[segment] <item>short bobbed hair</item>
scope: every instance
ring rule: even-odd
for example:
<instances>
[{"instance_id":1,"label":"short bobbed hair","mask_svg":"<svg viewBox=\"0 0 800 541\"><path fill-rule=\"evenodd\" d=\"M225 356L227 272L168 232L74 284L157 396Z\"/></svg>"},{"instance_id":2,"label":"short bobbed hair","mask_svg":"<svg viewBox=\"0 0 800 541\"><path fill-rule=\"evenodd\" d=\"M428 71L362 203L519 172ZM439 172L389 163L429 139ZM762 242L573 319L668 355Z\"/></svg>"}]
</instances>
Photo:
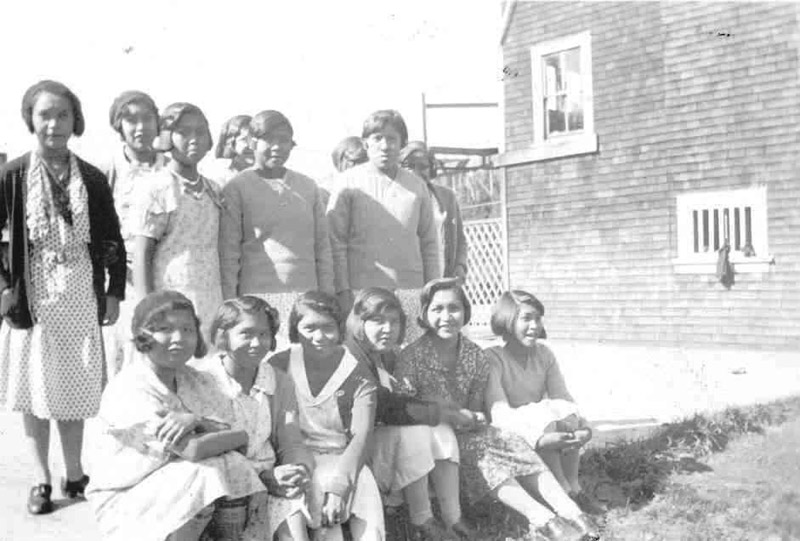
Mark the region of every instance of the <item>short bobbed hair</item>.
<instances>
[{"instance_id":1,"label":"short bobbed hair","mask_svg":"<svg viewBox=\"0 0 800 541\"><path fill-rule=\"evenodd\" d=\"M262 298L250 295L245 295L237 298L226 300L220 305L210 326L210 335L212 342L217 349L224 351L228 350L229 344L226 332L241 322L243 314L252 315L263 313L267 318L268 324L272 337L272 342L270 351L274 351L276 347L276 337L279 327L279 316L278 311Z\"/></svg>"},{"instance_id":2,"label":"short bobbed hair","mask_svg":"<svg viewBox=\"0 0 800 541\"><path fill-rule=\"evenodd\" d=\"M342 172L344 163L348 162L356 165L367 162L368 158L361 138L353 136L349 136L340 141L334 148L331 154L333 164L336 170Z\"/></svg>"},{"instance_id":3,"label":"short bobbed hair","mask_svg":"<svg viewBox=\"0 0 800 541\"><path fill-rule=\"evenodd\" d=\"M209 142L209 146L207 150L213 149L213 140L208 121L205 115L199 107L193 104L185 102L179 102L168 105L161 114L159 125L160 129L160 144L157 150L166 151L172 150L173 146L172 139L172 133L180 121L185 115L192 114L198 115L202 120L205 126Z\"/></svg>"},{"instance_id":4,"label":"short bobbed hair","mask_svg":"<svg viewBox=\"0 0 800 541\"><path fill-rule=\"evenodd\" d=\"M294 134L293 128L288 118L280 112L275 110L266 110L258 113L253 117L250 123L250 135L256 139L265 139L272 133L277 130L283 128L287 129L293 138ZM293 142L293 146L297 144Z\"/></svg>"},{"instance_id":5,"label":"short bobbed hair","mask_svg":"<svg viewBox=\"0 0 800 541\"><path fill-rule=\"evenodd\" d=\"M412 156L416 153L420 153L424 154L425 158L428 162L430 170L431 178L426 180L431 180L437 176L438 169L436 159L425 143L421 141L410 141L401 151L399 159L402 167L412 170L411 163Z\"/></svg>"},{"instance_id":6,"label":"short bobbed hair","mask_svg":"<svg viewBox=\"0 0 800 541\"><path fill-rule=\"evenodd\" d=\"M197 343L193 356L199 359L207 354L207 348L200 329L200 323L193 304L185 295L173 290L157 290L144 297L135 307L131 325L133 342L137 351L145 354L152 349L153 341L150 334L169 312L180 311L186 311L191 314L195 323L197 336Z\"/></svg>"},{"instance_id":7,"label":"short bobbed hair","mask_svg":"<svg viewBox=\"0 0 800 541\"><path fill-rule=\"evenodd\" d=\"M439 278L430 281L424 286L420 296L421 312L417 319L419 326L426 331L433 331L427 320L427 313L434 297L437 292L451 290L457 293L464 309L464 320L463 324L466 325L471 321L471 304L459 280L455 278Z\"/></svg>"},{"instance_id":8,"label":"short bobbed hair","mask_svg":"<svg viewBox=\"0 0 800 541\"><path fill-rule=\"evenodd\" d=\"M330 294L321 291L313 290L301 294L296 299L293 305L289 316L288 325L288 332L290 343L299 343L299 333L298 328L300 321L307 312L312 311L329 317L336 322L339 332L340 344L343 340L344 334L345 319L339 304L337 298Z\"/></svg>"},{"instance_id":9,"label":"short bobbed hair","mask_svg":"<svg viewBox=\"0 0 800 541\"><path fill-rule=\"evenodd\" d=\"M122 136L121 126L123 117L127 114L127 109L130 105L137 104L145 107L151 110L158 122L158 115L159 115L157 106L151 96L144 92L136 90L130 90L122 93L114 100L109 110L109 124L114 130Z\"/></svg>"},{"instance_id":10,"label":"short bobbed hair","mask_svg":"<svg viewBox=\"0 0 800 541\"><path fill-rule=\"evenodd\" d=\"M39 96L42 92L48 92L66 99L70 102L74 119L73 131L73 135L80 136L84 133L85 127L85 122L80 99L65 85L57 81L49 80L43 80L36 83L27 89L23 96L21 107L21 115L30 133L34 133L33 120L33 108Z\"/></svg>"},{"instance_id":11,"label":"short bobbed hair","mask_svg":"<svg viewBox=\"0 0 800 541\"><path fill-rule=\"evenodd\" d=\"M400 326L400 333L398 339L398 344L402 343L405 336L407 321L407 317L399 300L394 293L383 288L373 287L361 290L356 297L351 311L347 319L346 328L347 335L362 344L368 344L364 331L364 323L369 320L384 315L388 312L395 311L399 314Z\"/></svg>"},{"instance_id":12,"label":"short bobbed hair","mask_svg":"<svg viewBox=\"0 0 800 541\"><path fill-rule=\"evenodd\" d=\"M221 129L215 150L215 157L230 159L235 157L235 152L233 148L233 140L244 130L249 130L252 117L248 115L238 115L231 118L224 123Z\"/></svg>"},{"instance_id":13,"label":"short bobbed hair","mask_svg":"<svg viewBox=\"0 0 800 541\"><path fill-rule=\"evenodd\" d=\"M401 147L405 147L408 141L408 130L405 121L398 111L394 110L380 110L371 114L364 122L362 132L362 138L365 139L371 135L380 132L387 126L393 127L398 133L401 139L400 143Z\"/></svg>"},{"instance_id":14,"label":"short bobbed hair","mask_svg":"<svg viewBox=\"0 0 800 541\"><path fill-rule=\"evenodd\" d=\"M545 309L543 304L532 294L522 290L504 291L493 307L490 323L492 332L507 341L514 336L514 329L521 305L526 305L532 307L543 317L545 313ZM543 326L539 338L546 338L547 334Z\"/></svg>"}]
</instances>

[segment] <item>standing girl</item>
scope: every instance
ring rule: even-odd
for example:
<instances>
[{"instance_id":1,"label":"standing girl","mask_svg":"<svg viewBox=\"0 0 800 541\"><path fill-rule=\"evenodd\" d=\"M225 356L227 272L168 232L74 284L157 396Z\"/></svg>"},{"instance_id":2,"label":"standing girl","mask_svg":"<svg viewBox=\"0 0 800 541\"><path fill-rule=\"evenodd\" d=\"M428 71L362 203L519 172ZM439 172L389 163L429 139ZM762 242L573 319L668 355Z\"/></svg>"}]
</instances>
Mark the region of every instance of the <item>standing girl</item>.
<instances>
[{"instance_id":1,"label":"standing girl","mask_svg":"<svg viewBox=\"0 0 800 541\"><path fill-rule=\"evenodd\" d=\"M382 287L395 291L407 314L417 314L419 310L419 291L427 281L441 276L436 230L430 197L423 181L412 173L400 167L399 156L408 139L407 127L400 114L392 109L374 112L364 123L362 134L369 161L344 171L332 188L328 209L336 288L343 310L349 311L358 290L370 287ZM419 329L409 328L409 334L416 334ZM411 342L417 336L406 336Z\"/></svg>"},{"instance_id":2,"label":"standing girl","mask_svg":"<svg viewBox=\"0 0 800 541\"><path fill-rule=\"evenodd\" d=\"M29 452L34 458L34 486L29 493L27 508L32 515L53 512L51 471L48 462L50 443L50 420L56 420L67 472L60 488L68 498L81 497L88 482L81 463L84 421L98 413L103 380L103 354L100 324L113 325L118 317L118 304L125 292L125 251L111 194L103 172L74 155L67 146L71 136L84 133L84 120L80 101L70 89L58 82L46 80L29 87L22 100L22 116L29 131L36 137L34 150L5 165L0 172L0 228L8 229L9 241L8 259L0 263L0 315L4 319L0 335L0 402L6 409L21 413ZM109 278L107 290L105 284L107 270Z\"/></svg>"},{"instance_id":3,"label":"standing girl","mask_svg":"<svg viewBox=\"0 0 800 541\"><path fill-rule=\"evenodd\" d=\"M131 324L136 349L144 355L125 367L105 390L98 420L98 435L95 444L93 478L87 494L104 538L110 540L136 539L158 541L197 540L211 519L218 498L244 498L263 489L261 482L246 458L234 450L248 446L248 434L242 430L234 430L209 416L222 400L209 378L185 365L190 358L203 356L205 349L192 303L176 291L162 290L146 296L136 307Z\"/></svg>"},{"instance_id":4,"label":"standing girl","mask_svg":"<svg viewBox=\"0 0 800 541\"><path fill-rule=\"evenodd\" d=\"M219 413L235 426L243 428L249 435L248 457L271 494L268 500L266 492L253 496L249 504L249 514L244 539L272 539L277 529L279 539L301 541L307 539L305 513L305 490L314 466L314 458L303 442L297 420L297 403L292 382L284 372L275 369L265 360L265 356L275 349L275 336L279 324L277 312L264 300L252 295L224 301L211 325L211 333L219 353L209 358L206 367L229 400Z\"/></svg>"},{"instance_id":5,"label":"standing girl","mask_svg":"<svg viewBox=\"0 0 800 541\"><path fill-rule=\"evenodd\" d=\"M292 379L298 401L300 426L305 442L314 454L316 465L309 494L311 525L315 530L315 539L342 539L341 524L348 523L354 540L379 541L384 540L384 521L380 495L369 468L364 467L368 440L372 432L375 415L375 386L369 373L341 344L344 321L336 298L326 293L312 291L300 295L292 308L289 321L289 336L293 345L290 349L276 354L270 361L275 367L288 372Z\"/></svg>"},{"instance_id":6,"label":"standing girl","mask_svg":"<svg viewBox=\"0 0 800 541\"><path fill-rule=\"evenodd\" d=\"M434 484L439 506L446 523L456 530L462 527L458 480L446 463L458 464L459 458L458 444L451 426L470 421L469 412L445 400L429 401L410 396L404 386L392 376L399 344L402 340L406 325L406 317L396 296L383 288L367 288L359 293L347 322L347 347L359 361L369 368L378 384L377 425L368 462L382 493L391 497L401 491L408 505L410 520L420 539L434 541L447 538L447 534L433 517L428 486L429 475Z\"/></svg>"},{"instance_id":7,"label":"standing girl","mask_svg":"<svg viewBox=\"0 0 800 541\"><path fill-rule=\"evenodd\" d=\"M222 187L232 178L253 165L253 154L249 140L249 125L252 118L248 115L238 115L231 118L223 124L215 150L215 157L214 166L209 172L209 176Z\"/></svg>"},{"instance_id":8,"label":"standing girl","mask_svg":"<svg viewBox=\"0 0 800 541\"><path fill-rule=\"evenodd\" d=\"M197 164L210 149L212 142L207 120L199 108L189 103L178 103L167 106L161 118L162 144L170 151L171 159L162 175L148 183L137 199L133 231L135 237L133 263L134 283L137 294L141 297L156 289L175 289L186 295L197 308L204 336L208 336L207 332L209 323L222 300L220 281L218 246L219 218L222 202L218 189L213 183L198 173Z\"/></svg>"},{"instance_id":9,"label":"standing girl","mask_svg":"<svg viewBox=\"0 0 800 541\"><path fill-rule=\"evenodd\" d=\"M135 199L135 192L144 186L164 164L164 156L153 148L153 142L158 132L158 109L152 98L144 92L134 90L124 92L115 99L109 110L109 123L122 140L105 172L112 191L127 255L127 273L126 294L127 302L121 303L119 319L115 325L104 330L107 377L112 378L132 356L133 350L130 334L130 324L133 306L137 303L133 286L132 257L134 251L131 214L131 207Z\"/></svg>"},{"instance_id":10,"label":"standing girl","mask_svg":"<svg viewBox=\"0 0 800 541\"><path fill-rule=\"evenodd\" d=\"M469 500L474 503L489 494L529 519L532 539L538 540L569 539L568 534L589 536L590 526L578 507L567 495L535 452L517 435L486 424L487 417L494 404L491 395L487 392L490 366L482 350L460 333L470 317L470 305L456 278L434 280L426 285L421 296L422 311L419 323L427 330L423 336L404 350L397 371L398 380L406 377L422 398L431 399L438 397L453 401L470 412L468 421L455 426L460 451L461 467ZM531 495L535 492L539 494L554 512L541 504ZM457 466L452 465L453 475L457 475Z\"/></svg>"},{"instance_id":11,"label":"standing girl","mask_svg":"<svg viewBox=\"0 0 800 541\"><path fill-rule=\"evenodd\" d=\"M297 293L309 290L333 291L333 275L329 235L320 192L314 180L286 168L285 164L294 145L292 125L282 113L268 110L255 115L249 128L255 155L255 168L242 172L224 187L225 207L221 220L219 246L223 296L227 299L246 294L261 296L282 313L287 314Z\"/></svg>"},{"instance_id":12,"label":"standing girl","mask_svg":"<svg viewBox=\"0 0 800 541\"><path fill-rule=\"evenodd\" d=\"M505 345L491 348L486 352L492 366L490 380L494 405L492 416L494 424L507 427L523 435L543 459L563 488L584 511L590 514L599 514L605 511L604 507L582 490L578 474L581 448L591 439L592 433L585 420L578 416L578 409L568 389L553 352L537 340L545 333L542 324L544 305L533 295L524 291L515 290L504 292L494 307L491 322L493 332L504 339Z\"/></svg>"}]
</instances>

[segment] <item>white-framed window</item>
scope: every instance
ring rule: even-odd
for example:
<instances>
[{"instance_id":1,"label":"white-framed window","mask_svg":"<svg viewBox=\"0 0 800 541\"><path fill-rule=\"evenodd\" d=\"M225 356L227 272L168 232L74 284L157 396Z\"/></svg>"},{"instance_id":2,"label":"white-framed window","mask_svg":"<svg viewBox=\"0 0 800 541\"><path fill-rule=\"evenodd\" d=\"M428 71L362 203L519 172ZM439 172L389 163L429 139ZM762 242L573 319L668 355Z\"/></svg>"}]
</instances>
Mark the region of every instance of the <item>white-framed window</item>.
<instances>
[{"instance_id":1,"label":"white-framed window","mask_svg":"<svg viewBox=\"0 0 800 541\"><path fill-rule=\"evenodd\" d=\"M533 147L542 160L597 151L597 137L594 131L594 114L592 68L591 34L588 31L537 44L531 47Z\"/></svg>"},{"instance_id":2,"label":"white-framed window","mask_svg":"<svg viewBox=\"0 0 800 541\"><path fill-rule=\"evenodd\" d=\"M729 257L734 266L735 272L766 272L774 258L769 254L767 208L767 186L758 186L749 188L703 192L687 192L676 196L678 256L673 262L677 273L715 273L719 250L726 244L730 247Z\"/></svg>"}]
</instances>

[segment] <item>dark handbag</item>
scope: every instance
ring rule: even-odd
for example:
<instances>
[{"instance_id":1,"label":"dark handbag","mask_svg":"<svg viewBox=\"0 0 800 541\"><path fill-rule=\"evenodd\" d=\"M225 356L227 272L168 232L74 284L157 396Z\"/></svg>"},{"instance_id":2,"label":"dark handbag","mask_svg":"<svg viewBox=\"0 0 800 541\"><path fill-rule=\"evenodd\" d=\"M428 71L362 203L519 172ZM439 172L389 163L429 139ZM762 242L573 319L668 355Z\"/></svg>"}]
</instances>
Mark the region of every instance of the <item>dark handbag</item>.
<instances>
[{"instance_id":1,"label":"dark handbag","mask_svg":"<svg viewBox=\"0 0 800 541\"><path fill-rule=\"evenodd\" d=\"M27 296L25 292L25 286L24 279L19 278L4 291L0 297L0 315L9 326L13 328L20 329L29 328L33 326L31 315L26 303Z\"/></svg>"}]
</instances>

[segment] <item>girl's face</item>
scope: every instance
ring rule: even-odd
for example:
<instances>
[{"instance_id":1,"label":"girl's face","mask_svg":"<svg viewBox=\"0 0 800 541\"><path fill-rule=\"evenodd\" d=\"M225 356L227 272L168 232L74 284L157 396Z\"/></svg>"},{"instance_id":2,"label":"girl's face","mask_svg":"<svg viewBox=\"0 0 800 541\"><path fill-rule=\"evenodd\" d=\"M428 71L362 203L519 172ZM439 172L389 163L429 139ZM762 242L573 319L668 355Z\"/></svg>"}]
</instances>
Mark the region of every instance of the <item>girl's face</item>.
<instances>
[{"instance_id":1,"label":"girl's face","mask_svg":"<svg viewBox=\"0 0 800 541\"><path fill-rule=\"evenodd\" d=\"M529 348L534 346L542 328L542 317L536 308L526 304L521 304L513 327L513 338L522 345Z\"/></svg>"},{"instance_id":2,"label":"girl's face","mask_svg":"<svg viewBox=\"0 0 800 541\"><path fill-rule=\"evenodd\" d=\"M193 313L188 310L171 310L158 319L150 330L151 348L147 353L151 363L160 368L173 370L182 366L193 356L197 346L198 339L197 328Z\"/></svg>"},{"instance_id":3,"label":"girl's face","mask_svg":"<svg viewBox=\"0 0 800 541\"><path fill-rule=\"evenodd\" d=\"M327 315L305 308L305 312L298 323L298 335L302 346L306 349L313 350L321 354L330 353L338 347L340 343L340 335L339 326L333 318Z\"/></svg>"},{"instance_id":4,"label":"girl's face","mask_svg":"<svg viewBox=\"0 0 800 541\"><path fill-rule=\"evenodd\" d=\"M415 151L409 155L405 162L405 166L425 181L430 181L433 175L431 170L430 161L427 155L421 151Z\"/></svg>"},{"instance_id":5,"label":"girl's face","mask_svg":"<svg viewBox=\"0 0 800 541\"><path fill-rule=\"evenodd\" d=\"M286 126L273 130L264 137L253 139L253 150L256 164L261 168L274 169L281 167L287 162L292 150L294 146L293 135L291 131Z\"/></svg>"},{"instance_id":6,"label":"girl's face","mask_svg":"<svg viewBox=\"0 0 800 541\"><path fill-rule=\"evenodd\" d=\"M74 115L70 101L66 98L47 91L41 91L36 98L32 110L32 119L33 131L40 149L54 151L65 150L69 139L73 133L75 120Z\"/></svg>"},{"instance_id":7,"label":"girl's face","mask_svg":"<svg viewBox=\"0 0 800 541\"><path fill-rule=\"evenodd\" d=\"M253 314L242 314L239 323L227 330L228 352L236 363L240 363L252 368L256 368L271 349L274 338L270 329L268 317L264 312Z\"/></svg>"},{"instance_id":8,"label":"girl's face","mask_svg":"<svg viewBox=\"0 0 800 541\"><path fill-rule=\"evenodd\" d=\"M182 115L172 131L172 157L181 164L193 166L197 165L209 150L211 146L211 137L205 120L199 113L189 112Z\"/></svg>"},{"instance_id":9,"label":"girl's face","mask_svg":"<svg viewBox=\"0 0 800 541\"><path fill-rule=\"evenodd\" d=\"M457 291L451 289L439 290L434 294L426 313L426 319L433 332L440 338L444 340L451 340L457 338L464 325L464 308L460 296Z\"/></svg>"},{"instance_id":10,"label":"girl's face","mask_svg":"<svg viewBox=\"0 0 800 541\"><path fill-rule=\"evenodd\" d=\"M401 327L401 317L397 310L387 310L380 314L377 314L363 322L363 331L366 339L373 350L379 352L384 352L389 351L395 347L399 339Z\"/></svg>"},{"instance_id":11,"label":"girl's face","mask_svg":"<svg viewBox=\"0 0 800 541\"><path fill-rule=\"evenodd\" d=\"M232 141L232 147L236 156L252 157L253 153L252 149L250 147L250 140L249 129L245 126L240 129Z\"/></svg>"},{"instance_id":12,"label":"girl's face","mask_svg":"<svg viewBox=\"0 0 800 541\"><path fill-rule=\"evenodd\" d=\"M365 148L369 159L379 170L386 172L393 172L398 166L401 147L401 137L398 131L392 126L387 124L384 128L368 136L364 141Z\"/></svg>"},{"instance_id":13,"label":"girl's face","mask_svg":"<svg viewBox=\"0 0 800 541\"><path fill-rule=\"evenodd\" d=\"M146 151L152 149L152 144L157 134L158 126L158 121L157 114L147 106L139 103L134 102L127 105L124 112L121 117L121 121L120 126L123 140L128 147L135 151Z\"/></svg>"}]
</instances>

